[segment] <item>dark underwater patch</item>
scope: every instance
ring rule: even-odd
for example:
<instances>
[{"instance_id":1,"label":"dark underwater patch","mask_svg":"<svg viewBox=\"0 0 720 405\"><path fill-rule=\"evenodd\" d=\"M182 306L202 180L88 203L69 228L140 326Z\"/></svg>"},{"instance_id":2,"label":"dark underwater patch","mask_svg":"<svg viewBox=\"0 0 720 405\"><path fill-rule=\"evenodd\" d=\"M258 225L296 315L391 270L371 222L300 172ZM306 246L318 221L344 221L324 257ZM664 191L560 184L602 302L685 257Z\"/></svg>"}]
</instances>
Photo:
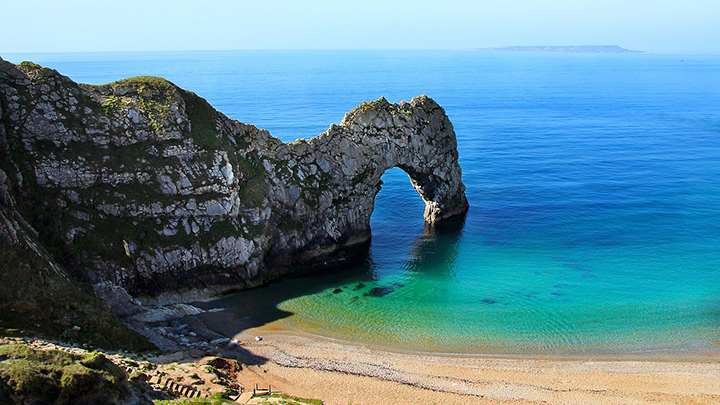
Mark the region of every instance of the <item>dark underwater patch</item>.
<instances>
[{"instance_id":1,"label":"dark underwater patch","mask_svg":"<svg viewBox=\"0 0 720 405\"><path fill-rule=\"evenodd\" d=\"M387 295L394 291L394 288L390 287L374 287L364 294L364 296L378 297L382 297Z\"/></svg>"}]
</instances>

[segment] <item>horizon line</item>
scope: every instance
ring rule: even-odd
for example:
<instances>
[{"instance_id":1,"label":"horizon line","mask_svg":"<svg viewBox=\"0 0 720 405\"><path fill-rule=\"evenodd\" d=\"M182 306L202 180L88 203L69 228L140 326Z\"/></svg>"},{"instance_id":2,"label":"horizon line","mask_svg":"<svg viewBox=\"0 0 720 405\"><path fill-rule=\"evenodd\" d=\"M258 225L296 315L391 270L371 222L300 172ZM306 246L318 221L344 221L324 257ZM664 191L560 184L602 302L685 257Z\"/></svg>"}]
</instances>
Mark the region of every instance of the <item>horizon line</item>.
<instances>
[{"instance_id":1,"label":"horizon line","mask_svg":"<svg viewBox=\"0 0 720 405\"><path fill-rule=\"evenodd\" d=\"M451 51L459 52L466 51L497 51L508 52L502 48L525 47L573 47L596 46L624 46L614 45L513 45L485 47L443 48L360 48L236 48L214 49L179 49L115 50L79 50L57 51L0 51L0 56L9 55L36 54L40 55L67 54L115 54L148 53L177 53L182 52L191 53L214 52L266 52L271 51L294 52L312 52L365 51ZM625 48L636 52L628 52L636 54L685 55L720 55L720 51L690 51L670 50L666 51L644 50L637 51L633 49ZM588 52L585 54L606 54L602 52ZM554 53L549 51L536 51L540 53ZM571 52L556 52L564 54L574 54Z\"/></svg>"}]
</instances>

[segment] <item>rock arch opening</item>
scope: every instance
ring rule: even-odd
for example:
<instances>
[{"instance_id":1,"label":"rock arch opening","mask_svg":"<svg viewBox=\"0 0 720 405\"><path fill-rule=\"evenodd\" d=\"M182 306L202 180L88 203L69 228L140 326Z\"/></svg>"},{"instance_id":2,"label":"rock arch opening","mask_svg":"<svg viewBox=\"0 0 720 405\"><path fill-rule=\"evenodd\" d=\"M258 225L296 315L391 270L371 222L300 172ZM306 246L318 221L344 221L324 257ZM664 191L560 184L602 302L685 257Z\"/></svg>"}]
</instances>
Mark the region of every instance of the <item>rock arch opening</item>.
<instances>
[{"instance_id":1,"label":"rock arch opening","mask_svg":"<svg viewBox=\"0 0 720 405\"><path fill-rule=\"evenodd\" d=\"M369 262L374 274L404 272L426 273L431 272L437 275L450 275L457 253L457 245L461 235L464 222L464 216L457 216L452 220L433 225L426 222L423 215L427 202L415 187L411 176L398 166L385 171L381 177L370 220L371 238L369 248Z\"/></svg>"},{"instance_id":2,"label":"rock arch opening","mask_svg":"<svg viewBox=\"0 0 720 405\"><path fill-rule=\"evenodd\" d=\"M419 232L423 231L424 220L423 215L425 207L425 202L412 185L408 174L396 166L385 171L381 177L377 192L374 199L371 217L371 228L374 239L383 235L404 234L410 240Z\"/></svg>"}]
</instances>

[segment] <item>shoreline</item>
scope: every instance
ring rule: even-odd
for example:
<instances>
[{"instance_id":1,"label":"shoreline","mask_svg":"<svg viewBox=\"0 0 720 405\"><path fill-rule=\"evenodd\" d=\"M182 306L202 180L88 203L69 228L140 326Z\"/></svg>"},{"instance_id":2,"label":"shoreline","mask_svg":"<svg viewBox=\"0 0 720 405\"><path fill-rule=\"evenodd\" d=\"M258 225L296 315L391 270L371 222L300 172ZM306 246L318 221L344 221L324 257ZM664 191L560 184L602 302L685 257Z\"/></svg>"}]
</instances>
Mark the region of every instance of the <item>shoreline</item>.
<instances>
[{"instance_id":1,"label":"shoreline","mask_svg":"<svg viewBox=\"0 0 720 405\"><path fill-rule=\"evenodd\" d=\"M329 343L352 347L365 348L389 353L420 356L428 356L454 358L474 358L520 360L584 361L639 361L662 362L700 363L711 363L720 362L720 347L716 350L692 350L684 351L671 349L667 350L649 350L642 352L609 352L593 351L581 352L554 352L550 353L532 352L460 352L421 350L349 340L271 324L246 330L241 333L242 335L251 334L266 336L286 337L325 341Z\"/></svg>"},{"instance_id":2,"label":"shoreline","mask_svg":"<svg viewBox=\"0 0 720 405\"><path fill-rule=\"evenodd\" d=\"M611 361L635 360L640 361L699 362L711 362L720 361L720 340L709 334L706 339L662 340L636 338L632 344L602 345L580 344L545 350L541 347L516 349L505 341L497 341L476 345L463 345L452 342L444 347L433 342L424 347L421 343L410 342L406 344L393 340L382 342L377 339L369 340L364 335L348 336L348 332L326 331L313 324L307 326L293 318L288 318L293 314L277 307L276 302L265 303L264 298L244 300L240 302L225 301L243 292L236 292L192 302L186 305L197 305L201 314L197 317L211 332L230 338L236 333L279 334L319 339L346 345L372 348L379 351L410 354L436 356L555 360L582 360L595 359ZM250 304L254 310L263 311L263 308L272 307L275 313L256 315L246 311L239 311L235 309Z\"/></svg>"},{"instance_id":3,"label":"shoreline","mask_svg":"<svg viewBox=\"0 0 720 405\"><path fill-rule=\"evenodd\" d=\"M303 398L317 398L325 404L385 404L389 403L498 404L556 403L561 404L720 403L720 361L715 358L703 361L647 360L567 359L490 357L478 355L445 355L386 351L341 341L260 327L246 330L231 339L212 344L203 350L187 348L148 355L120 351L105 353L117 364L131 371L138 370L148 373L149 381L155 381L154 387L144 386L156 395L176 395L160 387L157 376L161 375L209 394L226 392L228 387L272 387L273 391ZM87 354L91 349L82 349L77 345L34 338L21 338L14 341L24 341L36 348L51 348ZM219 373L206 365L223 366Z\"/></svg>"},{"instance_id":4,"label":"shoreline","mask_svg":"<svg viewBox=\"0 0 720 405\"><path fill-rule=\"evenodd\" d=\"M343 341L273 328L260 327L244 331L232 339L255 356L267 359L263 366L268 383L299 394L323 399L330 403L357 403L356 395L364 395L362 404L388 403L394 392L402 392L400 403L452 403L485 402L492 403L508 401L512 403L541 402L565 403L572 402L590 403L674 402L705 402L720 401L720 387L716 383L720 378L720 358L715 356L695 359L604 358L586 356L581 358L444 354L390 351ZM261 341L255 341L255 336L262 336Z\"/></svg>"},{"instance_id":5,"label":"shoreline","mask_svg":"<svg viewBox=\"0 0 720 405\"><path fill-rule=\"evenodd\" d=\"M440 403L445 404L493 403L720 403L720 350L715 350L716 341L708 341L708 350L654 351L639 353L462 353L425 351L390 347L316 334L293 326L282 317L270 320L248 316L249 307L241 313L226 311L220 306L198 304L199 308L187 304L166 307L162 320L144 322L144 330L162 335L175 349L165 348L165 352L193 363L204 356L221 356L236 360L244 366L238 381L247 388L258 384L306 398L320 398L328 404Z\"/></svg>"}]
</instances>

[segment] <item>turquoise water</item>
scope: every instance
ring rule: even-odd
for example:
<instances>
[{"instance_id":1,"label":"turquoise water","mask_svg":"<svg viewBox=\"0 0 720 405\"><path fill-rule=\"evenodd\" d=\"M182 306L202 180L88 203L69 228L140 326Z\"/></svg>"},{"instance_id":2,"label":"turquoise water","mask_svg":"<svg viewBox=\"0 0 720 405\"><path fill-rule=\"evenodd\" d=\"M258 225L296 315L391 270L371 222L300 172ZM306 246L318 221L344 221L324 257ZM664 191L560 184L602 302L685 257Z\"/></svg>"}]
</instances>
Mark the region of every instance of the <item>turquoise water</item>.
<instances>
[{"instance_id":1,"label":"turquoise water","mask_svg":"<svg viewBox=\"0 0 720 405\"><path fill-rule=\"evenodd\" d=\"M98 83L138 74L159 74L202 95L230 116L268 129L284 140L314 136L363 100L383 96L396 101L425 93L444 106L456 129L465 184L471 208L464 223L438 233L425 233L422 222L422 203L399 168L386 173L372 219L373 241L367 263L310 277L289 278L266 287L226 297L212 304L230 310L238 321L224 326L227 333L277 320L288 327L334 337L414 349L461 352L559 353L572 352L638 352L718 350L720 338L720 57L668 55L573 55L460 52L265 52L259 51L133 54L2 55L13 62L27 58L55 67L78 81Z\"/></svg>"}]
</instances>

